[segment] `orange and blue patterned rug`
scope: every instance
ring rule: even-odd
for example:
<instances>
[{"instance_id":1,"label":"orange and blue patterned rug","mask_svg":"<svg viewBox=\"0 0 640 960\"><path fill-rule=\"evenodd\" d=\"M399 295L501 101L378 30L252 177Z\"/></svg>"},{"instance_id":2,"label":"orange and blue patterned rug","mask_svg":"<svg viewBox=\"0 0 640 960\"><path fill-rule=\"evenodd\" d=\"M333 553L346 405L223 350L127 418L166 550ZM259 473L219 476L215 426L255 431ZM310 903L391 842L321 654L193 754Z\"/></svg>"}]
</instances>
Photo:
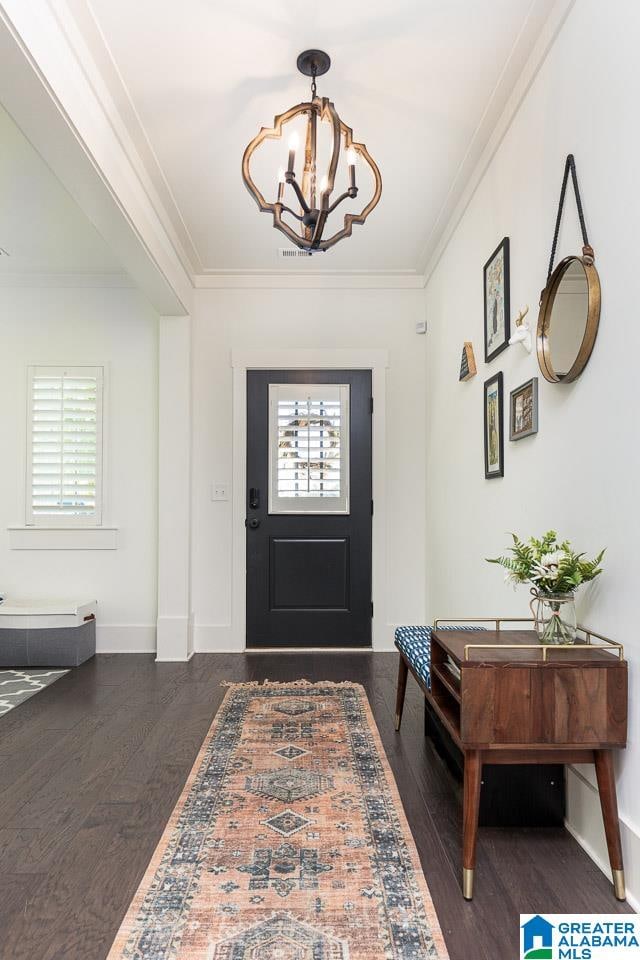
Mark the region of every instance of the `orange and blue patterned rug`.
<instances>
[{"instance_id":1,"label":"orange and blue patterned rug","mask_svg":"<svg viewBox=\"0 0 640 960\"><path fill-rule=\"evenodd\" d=\"M108 960L428 960L442 960L448 955L397 790L363 688L356 683L232 684L213 723L179 800L109 954Z\"/></svg>"}]
</instances>

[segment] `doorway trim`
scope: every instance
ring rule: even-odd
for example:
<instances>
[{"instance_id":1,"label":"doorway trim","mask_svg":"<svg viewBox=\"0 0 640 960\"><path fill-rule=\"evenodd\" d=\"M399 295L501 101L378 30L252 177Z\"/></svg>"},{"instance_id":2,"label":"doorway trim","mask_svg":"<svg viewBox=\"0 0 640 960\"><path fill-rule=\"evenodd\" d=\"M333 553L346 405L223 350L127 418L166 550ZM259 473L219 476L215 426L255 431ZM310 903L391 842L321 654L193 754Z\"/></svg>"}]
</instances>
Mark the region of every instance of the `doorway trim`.
<instances>
[{"instance_id":1,"label":"doorway trim","mask_svg":"<svg viewBox=\"0 0 640 960\"><path fill-rule=\"evenodd\" d=\"M371 371L374 406L372 421L372 493L374 504L372 523L372 598L374 605L372 624L372 649L385 649L386 605L386 478L385 461L386 439L386 370L389 366L388 351L380 349L268 349L264 350L233 350L230 357L233 375L232 534L232 621L231 632L233 647L238 650L246 650L246 532L244 524L246 512L247 379L247 371L265 369L365 369Z\"/></svg>"}]
</instances>

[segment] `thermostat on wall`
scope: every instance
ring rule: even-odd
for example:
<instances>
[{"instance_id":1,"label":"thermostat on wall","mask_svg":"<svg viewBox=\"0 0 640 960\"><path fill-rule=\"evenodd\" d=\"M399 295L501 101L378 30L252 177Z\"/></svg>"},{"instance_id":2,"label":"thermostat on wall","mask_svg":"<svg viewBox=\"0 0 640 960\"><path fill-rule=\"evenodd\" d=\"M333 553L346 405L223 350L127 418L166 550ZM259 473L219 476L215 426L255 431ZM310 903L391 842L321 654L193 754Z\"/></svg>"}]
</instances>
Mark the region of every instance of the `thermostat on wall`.
<instances>
[{"instance_id":1,"label":"thermostat on wall","mask_svg":"<svg viewBox=\"0 0 640 960\"><path fill-rule=\"evenodd\" d=\"M416 322L415 328L416 334L426 334L427 330L427 320L421 320Z\"/></svg>"}]
</instances>

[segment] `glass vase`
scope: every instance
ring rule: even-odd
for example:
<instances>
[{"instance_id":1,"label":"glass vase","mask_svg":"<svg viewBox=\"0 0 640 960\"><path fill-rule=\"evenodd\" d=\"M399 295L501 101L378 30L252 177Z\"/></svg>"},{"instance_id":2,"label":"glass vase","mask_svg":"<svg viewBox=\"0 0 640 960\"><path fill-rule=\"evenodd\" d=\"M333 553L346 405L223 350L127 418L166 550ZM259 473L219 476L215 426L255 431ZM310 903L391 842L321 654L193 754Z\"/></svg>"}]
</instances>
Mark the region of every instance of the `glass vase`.
<instances>
[{"instance_id":1,"label":"glass vase","mask_svg":"<svg viewBox=\"0 0 640 960\"><path fill-rule=\"evenodd\" d=\"M531 607L535 622L535 628L540 642L544 644L575 644L577 635L577 623L575 605L575 597L573 593L561 594L542 594L535 592L531 603Z\"/></svg>"}]
</instances>

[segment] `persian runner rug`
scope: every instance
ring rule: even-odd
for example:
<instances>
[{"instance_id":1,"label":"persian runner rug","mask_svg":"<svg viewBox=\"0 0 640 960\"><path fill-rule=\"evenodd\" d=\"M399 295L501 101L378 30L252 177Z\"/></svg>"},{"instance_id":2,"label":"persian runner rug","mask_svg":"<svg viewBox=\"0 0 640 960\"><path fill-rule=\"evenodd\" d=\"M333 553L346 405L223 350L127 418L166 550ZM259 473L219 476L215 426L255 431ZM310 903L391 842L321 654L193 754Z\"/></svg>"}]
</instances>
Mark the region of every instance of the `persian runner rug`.
<instances>
[{"instance_id":1,"label":"persian runner rug","mask_svg":"<svg viewBox=\"0 0 640 960\"><path fill-rule=\"evenodd\" d=\"M59 678L69 672L67 669L55 670L37 669L19 670L0 669L0 716L7 713L14 708L45 688Z\"/></svg>"},{"instance_id":2,"label":"persian runner rug","mask_svg":"<svg viewBox=\"0 0 640 960\"><path fill-rule=\"evenodd\" d=\"M356 683L231 684L109 954L108 960L428 960L442 960L448 955L397 790L363 688Z\"/></svg>"}]
</instances>

